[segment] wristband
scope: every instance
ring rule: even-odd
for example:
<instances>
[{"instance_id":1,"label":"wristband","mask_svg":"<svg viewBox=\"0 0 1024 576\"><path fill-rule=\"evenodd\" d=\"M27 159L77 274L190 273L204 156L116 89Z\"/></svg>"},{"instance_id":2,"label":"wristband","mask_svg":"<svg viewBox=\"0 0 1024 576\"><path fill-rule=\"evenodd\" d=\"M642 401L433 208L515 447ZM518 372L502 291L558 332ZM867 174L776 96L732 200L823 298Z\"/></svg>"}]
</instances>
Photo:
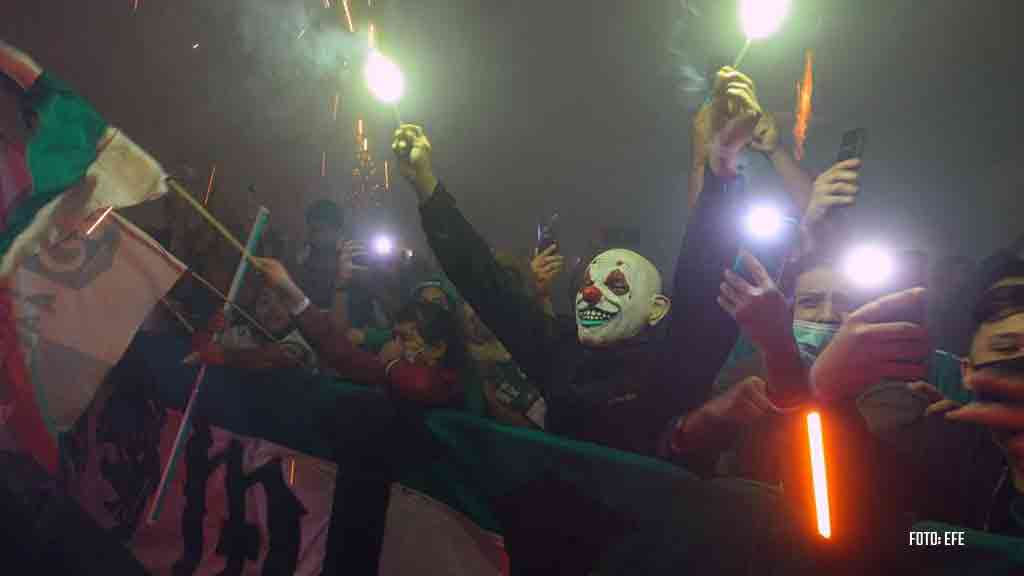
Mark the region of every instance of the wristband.
<instances>
[{"instance_id":1,"label":"wristband","mask_svg":"<svg viewBox=\"0 0 1024 576\"><path fill-rule=\"evenodd\" d=\"M311 301L308 297L304 296L302 301L290 311L291 316L296 317L300 315L311 305Z\"/></svg>"}]
</instances>

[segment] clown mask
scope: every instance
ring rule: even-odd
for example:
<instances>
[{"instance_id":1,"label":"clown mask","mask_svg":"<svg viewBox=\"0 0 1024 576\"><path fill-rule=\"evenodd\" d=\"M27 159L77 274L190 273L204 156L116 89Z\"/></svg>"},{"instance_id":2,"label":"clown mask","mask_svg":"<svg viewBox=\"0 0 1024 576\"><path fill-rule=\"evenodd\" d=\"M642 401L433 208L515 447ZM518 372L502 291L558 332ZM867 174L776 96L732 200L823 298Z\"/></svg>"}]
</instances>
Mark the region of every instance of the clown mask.
<instances>
[{"instance_id":1,"label":"clown mask","mask_svg":"<svg viewBox=\"0 0 1024 576\"><path fill-rule=\"evenodd\" d=\"M657 324L669 312L670 300L661 294L661 277L657 270L647 259L632 251L620 249L614 249L599 254L588 266L581 289L577 294L575 302L576 320L579 340L585 345L598 347L610 345L636 336L647 327Z\"/></svg>"}]
</instances>

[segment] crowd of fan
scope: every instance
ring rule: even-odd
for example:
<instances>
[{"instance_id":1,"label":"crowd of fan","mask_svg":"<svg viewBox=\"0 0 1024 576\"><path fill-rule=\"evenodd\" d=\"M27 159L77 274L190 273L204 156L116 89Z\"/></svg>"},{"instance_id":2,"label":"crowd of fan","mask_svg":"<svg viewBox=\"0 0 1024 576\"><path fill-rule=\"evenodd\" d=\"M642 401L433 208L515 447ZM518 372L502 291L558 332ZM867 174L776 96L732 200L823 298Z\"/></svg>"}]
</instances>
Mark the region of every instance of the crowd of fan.
<instances>
[{"instance_id":1,"label":"crowd of fan","mask_svg":"<svg viewBox=\"0 0 1024 576\"><path fill-rule=\"evenodd\" d=\"M773 119L762 111L751 81L732 69L718 73L714 95L695 117L689 219L668 297L663 295L661 275L642 254L610 245L570 278L573 309L560 311L552 305L551 288L566 266L557 244L524 258L494 251L464 217L430 167L430 143L420 127L405 125L396 132L394 147L402 172L417 194L424 231L439 265L401 251L383 257L348 239L341 209L329 201L316 202L307 212L305 242L295 259L273 242L263 243L262 273L238 302L253 318L234 315L231 326L200 300L208 291L183 284L170 294L185 317L201 317L192 360L247 370L290 368L332 374L347 381L381 388L396 399L430 407L456 409L498 421L671 461L699 474L739 476L775 485L786 482L791 454L804 450L803 437L786 432L807 406L820 407L842 424L838 466L874 467L844 497L873 499L870 513L851 509L868 530L929 519L1010 535L1024 536L1024 266L1016 244L976 265L965 257L938 261L926 275L918 254L908 253L900 280L870 290L855 282L837 265L854 235L844 209L857 201L860 158L838 162L813 179L781 148ZM751 152L765 155L784 180L801 232L778 250L777 267L755 257L734 222L749 201L738 159ZM181 329L169 316L168 330Z\"/></svg>"}]
</instances>

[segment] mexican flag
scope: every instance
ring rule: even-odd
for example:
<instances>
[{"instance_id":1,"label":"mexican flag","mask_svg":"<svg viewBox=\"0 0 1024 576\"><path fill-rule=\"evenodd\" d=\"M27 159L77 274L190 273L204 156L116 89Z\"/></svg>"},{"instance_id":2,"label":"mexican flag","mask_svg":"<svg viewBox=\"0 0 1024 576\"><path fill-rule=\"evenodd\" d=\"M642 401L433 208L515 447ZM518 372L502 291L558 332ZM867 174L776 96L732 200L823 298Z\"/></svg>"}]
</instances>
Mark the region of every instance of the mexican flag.
<instances>
[{"instance_id":1,"label":"mexican flag","mask_svg":"<svg viewBox=\"0 0 1024 576\"><path fill-rule=\"evenodd\" d=\"M0 141L0 334L6 406L0 416L23 447L52 473L57 471L57 434L70 427L88 404L110 367L116 363L146 315L185 269L147 235L108 211L157 198L166 192L166 174L156 161L117 129L109 125L89 103L18 50L0 41L0 71L22 88L22 108L31 133L26 143Z\"/></svg>"},{"instance_id":2,"label":"mexican flag","mask_svg":"<svg viewBox=\"0 0 1024 576\"><path fill-rule=\"evenodd\" d=\"M64 238L98 210L128 206L158 198L166 192L165 173L157 162L122 133L108 124L92 106L61 81L41 69L24 54L0 42L0 70L23 86L22 107L31 129L31 136L25 145L3 142L0 161L0 261L0 279L9 278L22 260Z\"/></svg>"}]
</instances>

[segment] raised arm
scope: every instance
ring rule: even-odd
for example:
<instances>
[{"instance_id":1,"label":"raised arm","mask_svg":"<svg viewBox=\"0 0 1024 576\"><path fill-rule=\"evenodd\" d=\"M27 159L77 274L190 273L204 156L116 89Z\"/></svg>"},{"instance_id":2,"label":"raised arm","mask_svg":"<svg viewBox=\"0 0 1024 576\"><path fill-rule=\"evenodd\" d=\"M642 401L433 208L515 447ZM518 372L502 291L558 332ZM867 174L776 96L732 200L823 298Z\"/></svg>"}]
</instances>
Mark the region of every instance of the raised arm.
<instances>
[{"instance_id":1,"label":"raised arm","mask_svg":"<svg viewBox=\"0 0 1024 576\"><path fill-rule=\"evenodd\" d=\"M430 144L420 127L405 124L397 131L393 147L396 153L403 176L413 185L419 199L422 225L428 241L444 272L477 313L486 326L494 332L526 374L539 383L546 382L550 364L550 346L554 340L555 324L519 281L513 281L496 259L487 243L458 210L454 199L433 174L430 159Z\"/></svg>"},{"instance_id":2,"label":"raised arm","mask_svg":"<svg viewBox=\"0 0 1024 576\"><path fill-rule=\"evenodd\" d=\"M780 145L777 127L773 116L765 112L755 129L751 147L760 152L770 161L775 171L782 177L784 188L790 197L798 214L804 214L811 200L813 188L813 179L799 164L791 154Z\"/></svg>"},{"instance_id":3,"label":"raised arm","mask_svg":"<svg viewBox=\"0 0 1024 576\"><path fill-rule=\"evenodd\" d=\"M352 344L347 335L348 326L333 322L329 312L310 305L309 300L288 274L284 267L278 261L270 259L258 259L261 271L267 277L269 284L279 291L286 306L291 310L299 329L303 336L317 352L321 362L337 371L343 378L350 379L360 384L376 386L386 386L388 381L386 368L375 355L364 351Z\"/></svg>"},{"instance_id":4,"label":"raised arm","mask_svg":"<svg viewBox=\"0 0 1024 576\"><path fill-rule=\"evenodd\" d=\"M738 221L744 197L742 179L737 176L737 160L744 147L750 143L761 113L750 79L731 69L722 69L716 81L715 96L694 118L693 134L697 140L691 146L694 166L703 161L703 167L693 173L700 173L699 191L689 191L693 203L675 269L665 362L666 375L674 384L679 410L689 410L707 399L716 374L737 339L738 331L732 319L716 305L722 273L734 264L740 241Z\"/></svg>"}]
</instances>

